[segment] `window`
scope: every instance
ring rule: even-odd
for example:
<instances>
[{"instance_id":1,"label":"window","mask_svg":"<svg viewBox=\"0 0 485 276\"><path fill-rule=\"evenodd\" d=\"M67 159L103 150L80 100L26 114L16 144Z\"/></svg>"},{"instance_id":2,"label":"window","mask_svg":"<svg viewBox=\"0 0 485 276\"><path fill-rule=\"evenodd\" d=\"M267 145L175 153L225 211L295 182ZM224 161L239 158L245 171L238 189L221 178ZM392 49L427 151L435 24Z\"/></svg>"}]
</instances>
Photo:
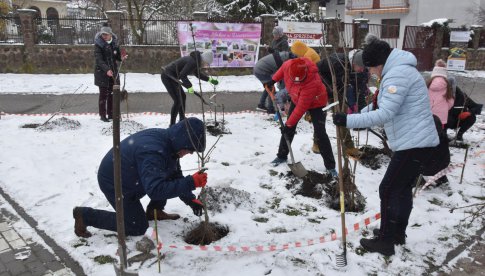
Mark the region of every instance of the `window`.
<instances>
[{"instance_id":1,"label":"window","mask_svg":"<svg viewBox=\"0 0 485 276\"><path fill-rule=\"evenodd\" d=\"M382 28L381 37L384 38L399 38L400 24L400 19L382 19Z\"/></svg>"},{"instance_id":2,"label":"window","mask_svg":"<svg viewBox=\"0 0 485 276\"><path fill-rule=\"evenodd\" d=\"M337 0L337 5L341 5L345 4L345 0Z\"/></svg>"}]
</instances>

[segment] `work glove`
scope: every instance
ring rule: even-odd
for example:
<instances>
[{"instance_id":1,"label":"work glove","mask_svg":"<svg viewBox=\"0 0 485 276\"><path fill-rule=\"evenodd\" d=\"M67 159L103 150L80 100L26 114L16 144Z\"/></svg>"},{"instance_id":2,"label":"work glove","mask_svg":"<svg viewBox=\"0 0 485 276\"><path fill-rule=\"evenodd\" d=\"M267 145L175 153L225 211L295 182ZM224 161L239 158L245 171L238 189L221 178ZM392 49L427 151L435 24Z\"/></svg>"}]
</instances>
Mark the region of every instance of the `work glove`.
<instances>
[{"instance_id":1,"label":"work glove","mask_svg":"<svg viewBox=\"0 0 485 276\"><path fill-rule=\"evenodd\" d=\"M466 119L470 116L471 116L471 112L465 111L467 112L464 112L460 113L458 117L460 121L461 120L462 121Z\"/></svg>"},{"instance_id":2,"label":"work glove","mask_svg":"<svg viewBox=\"0 0 485 276\"><path fill-rule=\"evenodd\" d=\"M210 77L208 81L210 83L214 85L218 85L219 83L219 81L218 80L211 77Z\"/></svg>"},{"instance_id":3,"label":"work glove","mask_svg":"<svg viewBox=\"0 0 485 276\"><path fill-rule=\"evenodd\" d=\"M194 215L199 216L201 216L203 212L203 205L201 201L197 199L193 199L187 204L192 208Z\"/></svg>"},{"instance_id":4,"label":"work glove","mask_svg":"<svg viewBox=\"0 0 485 276\"><path fill-rule=\"evenodd\" d=\"M347 119L347 114L340 112L333 114L333 122L335 125L340 126L346 127Z\"/></svg>"},{"instance_id":5,"label":"work glove","mask_svg":"<svg viewBox=\"0 0 485 276\"><path fill-rule=\"evenodd\" d=\"M275 82L275 81L271 79L271 80L265 83L264 84L265 89L266 87L270 90L272 90L274 86Z\"/></svg>"},{"instance_id":6,"label":"work glove","mask_svg":"<svg viewBox=\"0 0 485 276\"><path fill-rule=\"evenodd\" d=\"M282 126L284 127L280 127L281 134L284 135L289 135L292 130L292 128L287 126L287 125Z\"/></svg>"},{"instance_id":7,"label":"work glove","mask_svg":"<svg viewBox=\"0 0 485 276\"><path fill-rule=\"evenodd\" d=\"M189 94L193 94L194 93L194 89L195 88L191 87L187 89L187 91Z\"/></svg>"},{"instance_id":8,"label":"work glove","mask_svg":"<svg viewBox=\"0 0 485 276\"><path fill-rule=\"evenodd\" d=\"M202 188L206 186L207 182L207 173L199 172L197 172L193 174L192 177L194 181L194 184L196 188Z\"/></svg>"}]
</instances>

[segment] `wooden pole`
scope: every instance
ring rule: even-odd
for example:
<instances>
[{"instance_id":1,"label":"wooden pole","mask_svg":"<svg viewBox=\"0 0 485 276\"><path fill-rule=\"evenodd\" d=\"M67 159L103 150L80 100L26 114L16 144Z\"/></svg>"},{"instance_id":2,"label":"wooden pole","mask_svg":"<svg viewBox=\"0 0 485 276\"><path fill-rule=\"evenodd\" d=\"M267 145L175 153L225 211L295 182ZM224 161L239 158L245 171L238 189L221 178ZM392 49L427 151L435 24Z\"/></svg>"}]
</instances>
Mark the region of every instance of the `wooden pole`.
<instances>
[{"instance_id":1,"label":"wooden pole","mask_svg":"<svg viewBox=\"0 0 485 276\"><path fill-rule=\"evenodd\" d=\"M158 248L159 242L158 236L157 221L157 210L155 207L154 212L154 218L155 226L154 226L156 238L157 253L158 271L160 273L161 273L160 260L160 249Z\"/></svg>"},{"instance_id":2,"label":"wooden pole","mask_svg":"<svg viewBox=\"0 0 485 276\"><path fill-rule=\"evenodd\" d=\"M126 245L125 240L124 213L123 206L123 202L121 178L121 169L120 146L120 85L114 85L113 88L113 157L114 178L116 209L116 214L118 243L119 245L118 252L120 259L120 270L122 276L124 272L127 267Z\"/></svg>"},{"instance_id":3,"label":"wooden pole","mask_svg":"<svg viewBox=\"0 0 485 276\"><path fill-rule=\"evenodd\" d=\"M467 159L468 149L470 148L466 147L466 148L465 154L464 161L461 174L460 180L459 184L462 184L463 177L466 163Z\"/></svg>"}]
</instances>

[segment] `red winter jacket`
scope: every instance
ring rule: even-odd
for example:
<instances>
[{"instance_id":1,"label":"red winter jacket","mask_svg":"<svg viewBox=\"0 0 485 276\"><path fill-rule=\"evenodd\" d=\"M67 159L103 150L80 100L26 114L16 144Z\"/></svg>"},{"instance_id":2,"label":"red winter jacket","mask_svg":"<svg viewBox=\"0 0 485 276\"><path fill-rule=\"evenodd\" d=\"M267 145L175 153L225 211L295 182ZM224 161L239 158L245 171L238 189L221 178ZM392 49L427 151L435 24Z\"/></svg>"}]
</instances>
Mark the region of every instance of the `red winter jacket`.
<instances>
[{"instance_id":1,"label":"red winter jacket","mask_svg":"<svg viewBox=\"0 0 485 276\"><path fill-rule=\"evenodd\" d=\"M273 75L272 79L277 82L284 78L285 86L292 101L296 106L286 123L287 127L292 127L296 125L306 111L310 109L318 108L322 108L327 105L327 100L328 98L325 86L323 84L318 73L318 68L312 61L307 58L299 58L286 61L278 71ZM304 60L308 68L307 76L303 82L296 82L292 81L289 75L289 68L292 62L299 59Z\"/></svg>"}]
</instances>

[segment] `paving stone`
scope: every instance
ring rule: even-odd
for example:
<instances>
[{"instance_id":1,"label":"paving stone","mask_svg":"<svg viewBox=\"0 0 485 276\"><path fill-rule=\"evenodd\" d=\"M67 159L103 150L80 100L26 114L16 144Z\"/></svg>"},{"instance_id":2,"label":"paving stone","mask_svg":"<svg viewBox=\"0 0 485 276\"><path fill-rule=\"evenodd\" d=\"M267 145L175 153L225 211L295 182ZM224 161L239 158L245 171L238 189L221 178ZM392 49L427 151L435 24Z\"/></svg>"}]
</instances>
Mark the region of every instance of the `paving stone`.
<instances>
[{"instance_id":1,"label":"paving stone","mask_svg":"<svg viewBox=\"0 0 485 276\"><path fill-rule=\"evenodd\" d=\"M0 232L3 232L11 229L11 227L5 222L1 222L0 225Z\"/></svg>"},{"instance_id":2,"label":"paving stone","mask_svg":"<svg viewBox=\"0 0 485 276\"><path fill-rule=\"evenodd\" d=\"M8 242L13 241L21 238L20 237L15 231L16 230L11 229L3 232L1 233Z\"/></svg>"},{"instance_id":3,"label":"paving stone","mask_svg":"<svg viewBox=\"0 0 485 276\"><path fill-rule=\"evenodd\" d=\"M64 268L65 268L64 265L63 265L59 262L57 261L52 262L46 263L46 265L51 271L55 272Z\"/></svg>"},{"instance_id":4,"label":"paving stone","mask_svg":"<svg viewBox=\"0 0 485 276\"><path fill-rule=\"evenodd\" d=\"M43 263L38 260L34 261L36 262L26 263L25 265L28 269L34 275L44 275L48 269L48 268L43 265Z\"/></svg>"},{"instance_id":5,"label":"paving stone","mask_svg":"<svg viewBox=\"0 0 485 276\"><path fill-rule=\"evenodd\" d=\"M18 275L22 273L27 272L28 270L23 264L22 262L16 261L15 262L11 262L6 264L7 270L8 271L13 275Z\"/></svg>"},{"instance_id":6,"label":"paving stone","mask_svg":"<svg viewBox=\"0 0 485 276\"><path fill-rule=\"evenodd\" d=\"M0 262L3 262L1 263L6 264L15 260L13 251L6 251L2 253L0 253Z\"/></svg>"},{"instance_id":7,"label":"paving stone","mask_svg":"<svg viewBox=\"0 0 485 276\"><path fill-rule=\"evenodd\" d=\"M4 272L0 272L0 276L13 276L11 274L6 271L2 271Z\"/></svg>"},{"instance_id":8,"label":"paving stone","mask_svg":"<svg viewBox=\"0 0 485 276\"><path fill-rule=\"evenodd\" d=\"M17 276L32 276L34 275L30 272L25 272L19 275Z\"/></svg>"},{"instance_id":9,"label":"paving stone","mask_svg":"<svg viewBox=\"0 0 485 276\"><path fill-rule=\"evenodd\" d=\"M24 247L27 245L22 239L16 239L18 240L10 241L9 244L10 244L12 248L17 249Z\"/></svg>"},{"instance_id":10,"label":"paving stone","mask_svg":"<svg viewBox=\"0 0 485 276\"><path fill-rule=\"evenodd\" d=\"M54 262L52 261L57 261L55 257L46 249L42 249L42 250L36 252L35 254L39 259L41 262L45 263Z\"/></svg>"},{"instance_id":11,"label":"paving stone","mask_svg":"<svg viewBox=\"0 0 485 276\"><path fill-rule=\"evenodd\" d=\"M1 238L0 239L0 252L2 252L2 251L10 249L9 245L8 244L5 239Z\"/></svg>"}]
</instances>

